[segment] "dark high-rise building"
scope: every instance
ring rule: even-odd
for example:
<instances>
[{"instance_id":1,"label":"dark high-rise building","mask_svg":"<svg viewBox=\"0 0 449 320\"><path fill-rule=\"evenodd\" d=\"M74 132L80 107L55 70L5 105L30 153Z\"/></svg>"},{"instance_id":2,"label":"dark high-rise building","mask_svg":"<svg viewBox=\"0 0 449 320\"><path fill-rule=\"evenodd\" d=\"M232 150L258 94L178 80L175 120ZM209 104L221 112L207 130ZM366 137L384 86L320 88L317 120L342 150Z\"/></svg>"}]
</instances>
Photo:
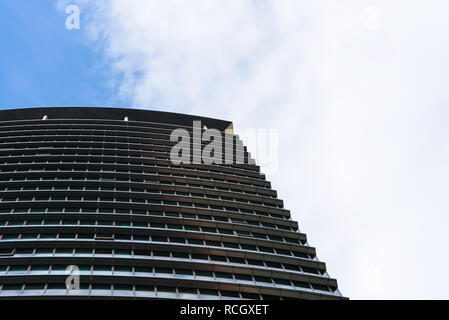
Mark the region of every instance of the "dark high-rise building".
<instances>
[{"instance_id":1,"label":"dark high-rise building","mask_svg":"<svg viewBox=\"0 0 449 320\"><path fill-rule=\"evenodd\" d=\"M315 248L308 245L306 235L298 231L298 226L258 167L253 162L237 136L231 135L232 122L172 113L127 109L66 107L62 108L31 108L0 111L0 298L34 298L91 297L204 299L342 299L335 280L327 274L325 264L317 259ZM170 138L174 129L183 129L195 138L194 121L201 121L200 131L215 127L224 136L232 136L224 144L222 158L231 149L232 163L173 163L170 153L177 142ZM201 144L192 139L187 145L192 148L192 160ZM202 141L202 150L207 143Z\"/></svg>"}]
</instances>

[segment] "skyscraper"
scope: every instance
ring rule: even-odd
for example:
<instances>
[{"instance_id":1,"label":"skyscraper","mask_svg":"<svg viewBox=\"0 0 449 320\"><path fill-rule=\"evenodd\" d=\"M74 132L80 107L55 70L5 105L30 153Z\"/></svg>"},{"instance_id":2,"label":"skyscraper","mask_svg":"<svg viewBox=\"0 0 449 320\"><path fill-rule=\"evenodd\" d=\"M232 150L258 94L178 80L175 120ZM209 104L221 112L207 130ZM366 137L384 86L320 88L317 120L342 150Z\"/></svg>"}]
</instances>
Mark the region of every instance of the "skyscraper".
<instances>
[{"instance_id":1,"label":"skyscraper","mask_svg":"<svg viewBox=\"0 0 449 320\"><path fill-rule=\"evenodd\" d=\"M298 232L298 224L291 219L289 212L251 158L238 137L232 134L232 122L172 113L128 109L63 107L0 110L0 298L122 297L127 298L224 299L342 299L335 280L327 274L325 264L317 259L315 248L308 245L306 234ZM212 127L233 138L221 148L223 160L228 149L232 151L232 163L173 163L171 153L177 142L170 138L174 130L181 129L195 136L194 121L201 121L200 133ZM205 143L188 142L192 151L191 160Z\"/></svg>"}]
</instances>

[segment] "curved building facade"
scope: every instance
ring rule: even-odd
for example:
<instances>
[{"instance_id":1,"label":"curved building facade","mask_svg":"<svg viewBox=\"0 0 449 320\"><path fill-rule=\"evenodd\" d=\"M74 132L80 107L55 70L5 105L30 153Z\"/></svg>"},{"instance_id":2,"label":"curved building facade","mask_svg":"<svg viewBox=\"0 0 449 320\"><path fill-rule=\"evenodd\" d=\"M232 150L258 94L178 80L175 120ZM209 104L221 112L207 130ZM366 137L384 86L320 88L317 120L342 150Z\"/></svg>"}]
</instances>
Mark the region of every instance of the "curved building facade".
<instances>
[{"instance_id":1,"label":"curved building facade","mask_svg":"<svg viewBox=\"0 0 449 320\"><path fill-rule=\"evenodd\" d=\"M186 299L343 299L337 287L337 281L327 274L325 264L317 259L315 248L308 245L306 235L298 231L298 226L248 153L237 136L232 135L232 122L187 115L143 110L107 108L58 107L0 110L0 299L25 298L131 298L154 299L163 298ZM231 137L223 147L223 157L227 150L232 150L233 162L225 164L187 163L174 164L169 154L177 142L170 138L173 131L180 128L194 136L193 121L201 121L201 129L214 128ZM196 149L206 147L204 142L197 144L192 140L193 159Z\"/></svg>"}]
</instances>

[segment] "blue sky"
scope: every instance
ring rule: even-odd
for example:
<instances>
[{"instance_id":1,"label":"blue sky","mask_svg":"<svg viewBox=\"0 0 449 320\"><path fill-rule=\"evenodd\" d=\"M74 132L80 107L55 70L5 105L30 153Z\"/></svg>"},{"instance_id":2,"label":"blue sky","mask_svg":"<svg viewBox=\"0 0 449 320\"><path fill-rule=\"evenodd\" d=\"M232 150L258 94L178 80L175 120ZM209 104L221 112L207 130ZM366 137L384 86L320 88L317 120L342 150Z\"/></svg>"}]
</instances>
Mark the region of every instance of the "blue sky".
<instances>
[{"instance_id":1,"label":"blue sky","mask_svg":"<svg viewBox=\"0 0 449 320\"><path fill-rule=\"evenodd\" d=\"M449 258L447 254L449 215L449 126L449 60L449 2L445 0L313 0L206 0L0 0L0 37L2 45L0 64L0 107L86 105L146 108L194 114L232 120L238 134L245 130L276 130L278 134L278 151L267 154L278 159L278 166L267 175L302 231L308 235L309 243L317 248L318 257L327 263L329 274L338 279L341 292L352 298L396 299L405 298L447 298ZM81 13L81 30L66 30L64 8L70 4L80 5ZM249 140L249 149L260 162L265 156L258 156L259 146Z\"/></svg>"},{"instance_id":2,"label":"blue sky","mask_svg":"<svg viewBox=\"0 0 449 320\"><path fill-rule=\"evenodd\" d=\"M101 67L101 52L99 53L84 40L82 30L67 30L65 26L66 14L58 10L55 1L47 0L0 0L0 18L1 22L0 37L2 44L2 50L0 62L0 108L6 108L28 106L88 105L121 105L120 101L114 100L111 90L106 84L106 72Z\"/></svg>"}]
</instances>

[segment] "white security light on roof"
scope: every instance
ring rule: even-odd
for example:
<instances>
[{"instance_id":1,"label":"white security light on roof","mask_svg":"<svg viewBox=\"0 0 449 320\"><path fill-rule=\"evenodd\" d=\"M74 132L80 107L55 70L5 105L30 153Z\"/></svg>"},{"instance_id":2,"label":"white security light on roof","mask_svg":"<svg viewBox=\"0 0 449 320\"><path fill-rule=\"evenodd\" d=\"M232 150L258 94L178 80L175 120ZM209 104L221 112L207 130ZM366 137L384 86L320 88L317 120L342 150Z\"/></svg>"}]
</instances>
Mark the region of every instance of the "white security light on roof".
<instances>
[{"instance_id":1,"label":"white security light on roof","mask_svg":"<svg viewBox=\"0 0 449 320\"><path fill-rule=\"evenodd\" d=\"M202 129L204 130L207 130L209 128L205 125L204 124Z\"/></svg>"},{"instance_id":2,"label":"white security light on roof","mask_svg":"<svg viewBox=\"0 0 449 320\"><path fill-rule=\"evenodd\" d=\"M126 116L124 119L124 121L128 121L130 119Z\"/></svg>"},{"instance_id":3,"label":"white security light on roof","mask_svg":"<svg viewBox=\"0 0 449 320\"><path fill-rule=\"evenodd\" d=\"M43 120L47 120L48 118L47 114L46 116L45 114L43 118L41 119Z\"/></svg>"}]
</instances>

